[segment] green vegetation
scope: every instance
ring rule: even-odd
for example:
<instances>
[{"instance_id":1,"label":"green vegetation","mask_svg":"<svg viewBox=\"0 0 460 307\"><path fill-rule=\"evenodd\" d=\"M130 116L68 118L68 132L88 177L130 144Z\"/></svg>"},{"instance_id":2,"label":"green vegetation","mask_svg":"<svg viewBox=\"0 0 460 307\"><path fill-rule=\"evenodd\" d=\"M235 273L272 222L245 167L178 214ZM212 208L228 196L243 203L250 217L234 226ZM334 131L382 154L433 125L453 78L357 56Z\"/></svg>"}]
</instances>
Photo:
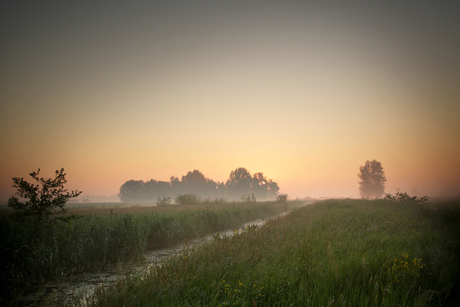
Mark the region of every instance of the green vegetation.
<instances>
[{"instance_id":1,"label":"green vegetation","mask_svg":"<svg viewBox=\"0 0 460 307\"><path fill-rule=\"evenodd\" d=\"M288 194L279 194L277 198L277 201L284 202L282 201L287 201L288 199Z\"/></svg>"},{"instance_id":2,"label":"green vegetation","mask_svg":"<svg viewBox=\"0 0 460 307\"><path fill-rule=\"evenodd\" d=\"M197 194L193 193L189 193L185 194L179 194L176 198L175 200L177 204L182 205L187 205L196 204L200 203L200 200Z\"/></svg>"},{"instance_id":3,"label":"green vegetation","mask_svg":"<svg viewBox=\"0 0 460 307\"><path fill-rule=\"evenodd\" d=\"M164 207L168 206L170 204L171 200L171 198L169 197L164 196L162 197L158 197L157 202L156 201L157 206Z\"/></svg>"},{"instance_id":4,"label":"green vegetation","mask_svg":"<svg viewBox=\"0 0 460 307\"><path fill-rule=\"evenodd\" d=\"M60 171L56 170L54 179L48 178L38 177L40 170L29 174L38 184L30 183L19 177L12 178L14 183L13 187L17 188L16 195L28 201L22 202L13 195L8 201L8 206L14 210L13 217L19 219L32 217L38 223L46 222L50 216L61 213L62 215L66 213L65 205L67 201L80 195L81 191L75 191L67 192L63 185L68 181L65 178L64 167Z\"/></svg>"},{"instance_id":5,"label":"green vegetation","mask_svg":"<svg viewBox=\"0 0 460 307\"><path fill-rule=\"evenodd\" d=\"M329 200L303 207L282 218L276 219L258 229L250 227L244 232L233 237L215 237L215 241L165 262L141 277L127 277L108 289L97 291L90 303L95 306L293 306L459 306L460 263L458 256L460 252L459 206L440 206L407 204L403 206L391 200Z\"/></svg>"},{"instance_id":6,"label":"green vegetation","mask_svg":"<svg viewBox=\"0 0 460 307\"><path fill-rule=\"evenodd\" d=\"M256 203L257 201L253 193L250 194L252 195L242 195L241 198L241 202L250 203Z\"/></svg>"},{"instance_id":7,"label":"green vegetation","mask_svg":"<svg viewBox=\"0 0 460 307\"><path fill-rule=\"evenodd\" d=\"M1 253L0 262L1 301L31 287L55 280L61 280L67 276L115 265L121 262L139 260L148 248L154 249L171 246L215 232L235 228L247 222L261 218L266 218L287 210L288 205L271 202L264 203L213 205L206 209L174 211L173 205L163 208L172 210L163 213L111 214L103 216L88 215L73 219L55 220L51 223L26 223L4 217L0 218L0 249Z\"/></svg>"},{"instance_id":8,"label":"green vegetation","mask_svg":"<svg viewBox=\"0 0 460 307\"><path fill-rule=\"evenodd\" d=\"M428 196L424 196L420 198L417 198L417 196L412 196L414 197L409 196L406 192L401 192L400 189L397 189L397 193L394 195L389 194L385 194L385 198L388 199L402 203L419 204L423 204L427 202L428 202Z\"/></svg>"}]
</instances>

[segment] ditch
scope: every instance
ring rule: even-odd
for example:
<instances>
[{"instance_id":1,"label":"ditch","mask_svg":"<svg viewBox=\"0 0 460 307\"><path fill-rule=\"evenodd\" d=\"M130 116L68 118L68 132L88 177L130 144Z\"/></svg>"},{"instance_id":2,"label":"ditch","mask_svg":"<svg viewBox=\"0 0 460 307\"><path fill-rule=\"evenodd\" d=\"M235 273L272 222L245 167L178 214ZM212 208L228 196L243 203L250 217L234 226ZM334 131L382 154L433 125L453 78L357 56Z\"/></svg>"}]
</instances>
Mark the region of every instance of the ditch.
<instances>
[{"instance_id":1,"label":"ditch","mask_svg":"<svg viewBox=\"0 0 460 307\"><path fill-rule=\"evenodd\" d=\"M128 276L145 274L152 267L161 265L162 262L168 259L179 255L187 250L193 250L204 243L214 239L218 235L222 237L228 236L232 236L236 233L240 233L249 226L262 226L268 221L275 218L282 217L290 212L286 212L263 220L256 220L246 223L237 230L231 229L221 232L217 232L191 241L186 244L181 244L174 247L147 251L144 255L144 260L140 263L125 263L115 268L94 273L87 273L70 277L66 281L58 283L51 283L41 286L35 291L29 294L21 296L10 303L16 306L52 306L59 305L63 306L75 303L81 305L85 305L88 300L94 293L99 288L109 287L115 284L119 280Z\"/></svg>"}]
</instances>

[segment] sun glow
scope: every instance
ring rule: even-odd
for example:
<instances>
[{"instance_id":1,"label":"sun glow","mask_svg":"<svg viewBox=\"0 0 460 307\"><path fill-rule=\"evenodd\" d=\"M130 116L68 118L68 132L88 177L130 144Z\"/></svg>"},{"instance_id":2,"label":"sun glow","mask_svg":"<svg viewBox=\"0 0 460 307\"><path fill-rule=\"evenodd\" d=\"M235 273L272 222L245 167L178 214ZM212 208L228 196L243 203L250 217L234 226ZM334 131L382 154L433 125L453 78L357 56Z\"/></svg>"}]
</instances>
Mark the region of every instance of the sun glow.
<instances>
[{"instance_id":1,"label":"sun glow","mask_svg":"<svg viewBox=\"0 0 460 307\"><path fill-rule=\"evenodd\" d=\"M68 4L60 3L58 14L46 4L39 10L17 3L2 5L0 16L4 22L0 83L1 166L0 177L0 200L5 201L14 193L11 177L25 177L39 168L50 174L63 166L68 174L69 188L81 190L88 195L116 195L124 182L131 179L168 181L171 176L181 177L194 168L216 181L225 182L236 167L243 166L253 172L263 172L279 184L282 192L292 197L358 197L357 171L365 161L375 159L381 162L387 174L387 187L433 195L457 195L460 178L459 114L460 44L452 29L460 27L456 4L431 3L412 9L414 4L400 3L398 10L388 4L366 4L365 9L343 4L319 4L277 2L260 4L237 2L214 3L204 6L187 3L171 4L145 3L127 4L119 2L110 7L83 4L76 11Z\"/></svg>"}]
</instances>

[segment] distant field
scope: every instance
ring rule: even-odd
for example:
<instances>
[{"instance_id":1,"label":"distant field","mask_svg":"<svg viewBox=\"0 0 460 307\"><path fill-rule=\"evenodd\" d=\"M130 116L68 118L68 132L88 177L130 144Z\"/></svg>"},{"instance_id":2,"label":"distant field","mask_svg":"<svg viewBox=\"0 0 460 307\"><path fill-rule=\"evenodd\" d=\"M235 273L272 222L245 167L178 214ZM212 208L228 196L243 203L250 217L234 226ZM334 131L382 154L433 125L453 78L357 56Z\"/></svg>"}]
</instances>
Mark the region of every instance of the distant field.
<instances>
[{"instance_id":1,"label":"distant field","mask_svg":"<svg viewBox=\"0 0 460 307\"><path fill-rule=\"evenodd\" d=\"M157 206L156 203L93 203L81 204L78 206L71 205L66 207L68 208L67 214L77 214L86 215L90 214L103 215L108 215L112 213L121 214L154 213L162 213L187 211L198 210L216 210L228 208L240 208L247 207L248 203L231 202L218 204L207 203L184 205L169 205L165 207ZM265 202L268 204L275 204L272 202ZM294 206L295 202L291 202L291 205ZM264 204L264 202L260 202L256 204ZM297 202L303 204L305 202Z\"/></svg>"},{"instance_id":2,"label":"distant field","mask_svg":"<svg viewBox=\"0 0 460 307\"><path fill-rule=\"evenodd\" d=\"M273 221L259 229L252 229L233 237L218 238L197 250L168 261L152 270L149 275L142 277L129 277L114 286L96 293L92 300L92 306L310 306L460 306L460 203L413 205L385 200L328 200L305 206L282 218Z\"/></svg>"},{"instance_id":3,"label":"distant field","mask_svg":"<svg viewBox=\"0 0 460 307\"><path fill-rule=\"evenodd\" d=\"M188 205L169 205L165 207L161 207L157 206L156 202L133 203L113 202L87 203L73 203L71 202L66 204L67 211L66 215L74 214L81 215L100 215L146 213L162 213L205 209L214 210L233 207L232 208L244 207L248 205L247 203L239 202L230 202L218 204L210 203L204 203ZM13 211L5 204L0 206L0 216L4 216ZM295 207L295 204L306 204L314 202L314 200L309 201L289 201L291 207ZM274 202L266 202L268 204L274 204ZM256 204L263 204L264 202L259 202Z\"/></svg>"}]
</instances>

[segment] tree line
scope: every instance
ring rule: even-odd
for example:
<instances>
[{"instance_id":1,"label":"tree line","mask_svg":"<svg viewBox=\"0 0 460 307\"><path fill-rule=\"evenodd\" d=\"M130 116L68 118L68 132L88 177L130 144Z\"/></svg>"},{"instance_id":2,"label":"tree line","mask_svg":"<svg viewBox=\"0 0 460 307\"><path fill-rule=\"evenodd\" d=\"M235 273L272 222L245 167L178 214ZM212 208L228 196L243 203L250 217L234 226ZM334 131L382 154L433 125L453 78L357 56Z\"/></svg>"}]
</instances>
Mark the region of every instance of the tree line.
<instances>
[{"instance_id":1,"label":"tree line","mask_svg":"<svg viewBox=\"0 0 460 307\"><path fill-rule=\"evenodd\" d=\"M256 173L252 176L246 168L241 167L232 170L226 183L212 180L198 170L190 171L180 179L177 177L171 176L169 181L159 181L152 179L145 182L142 180L130 180L125 182L120 188L119 198L123 202L150 202L154 201L160 197L169 197L172 199L180 195L189 194L194 194L203 199L224 199L228 200L255 199L262 201L269 200L276 200L278 195L279 189L278 184L271 179L269 179L261 172Z\"/></svg>"}]
</instances>

